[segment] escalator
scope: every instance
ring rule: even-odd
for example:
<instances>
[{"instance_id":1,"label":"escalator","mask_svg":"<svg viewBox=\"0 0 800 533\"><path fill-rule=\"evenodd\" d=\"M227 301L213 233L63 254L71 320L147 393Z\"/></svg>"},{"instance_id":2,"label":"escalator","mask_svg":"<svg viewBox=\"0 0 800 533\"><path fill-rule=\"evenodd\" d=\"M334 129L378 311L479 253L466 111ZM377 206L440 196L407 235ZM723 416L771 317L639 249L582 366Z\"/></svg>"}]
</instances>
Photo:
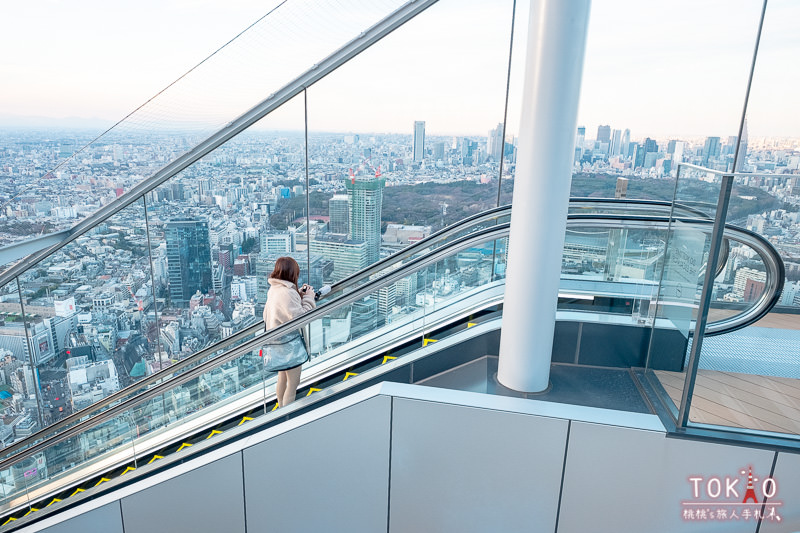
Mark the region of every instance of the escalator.
<instances>
[{"instance_id":1,"label":"escalator","mask_svg":"<svg viewBox=\"0 0 800 533\"><path fill-rule=\"evenodd\" d=\"M253 325L3 450L1 461L3 530L15 529L156 473L232 441L283 422L332 401L382 381L417 382L497 351L502 320L505 255L510 207L501 207L470 217L392 255L337 284L315 310L265 333L262 324ZM571 203L566 241L581 244L584 256L593 253L599 235L624 232L629 241L639 237L643 244L629 242L618 260L619 272L585 260L586 272L562 275L558 320L566 323L578 316L583 323L624 322L637 333L678 330L688 341L690 318L686 303L660 290L656 279L631 278L636 269L671 262L666 244L690 231L693 238L710 235L714 223L691 208L663 203L577 199ZM313 357L304 369L296 403L278 411L274 398L274 374L265 373L257 352L267 340L303 328ZM773 246L753 233L729 226L724 235L730 246L748 246L761 258L768 276L764 292L749 306L708 325L709 333L722 334L749 325L768 312L778 299L783 284L783 266ZM589 305L599 293L631 305ZM378 313L379 304L393 292L397 311ZM681 365L682 360L667 359L665 365ZM640 312L645 301L648 312Z\"/></svg>"}]
</instances>

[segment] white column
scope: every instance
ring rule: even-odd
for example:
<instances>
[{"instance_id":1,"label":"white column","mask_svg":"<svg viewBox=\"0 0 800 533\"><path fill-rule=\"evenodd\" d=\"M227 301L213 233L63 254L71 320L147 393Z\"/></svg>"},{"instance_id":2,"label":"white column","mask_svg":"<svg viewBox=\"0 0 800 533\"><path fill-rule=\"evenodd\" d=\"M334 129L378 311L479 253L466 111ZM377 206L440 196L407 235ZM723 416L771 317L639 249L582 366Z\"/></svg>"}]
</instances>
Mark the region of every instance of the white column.
<instances>
[{"instance_id":1,"label":"white column","mask_svg":"<svg viewBox=\"0 0 800 533\"><path fill-rule=\"evenodd\" d=\"M548 387L563 246L566 227L580 87L589 14L590 0L533 0L530 12L526 65L510 234L498 376L501 385L523 392L541 392Z\"/></svg>"}]
</instances>

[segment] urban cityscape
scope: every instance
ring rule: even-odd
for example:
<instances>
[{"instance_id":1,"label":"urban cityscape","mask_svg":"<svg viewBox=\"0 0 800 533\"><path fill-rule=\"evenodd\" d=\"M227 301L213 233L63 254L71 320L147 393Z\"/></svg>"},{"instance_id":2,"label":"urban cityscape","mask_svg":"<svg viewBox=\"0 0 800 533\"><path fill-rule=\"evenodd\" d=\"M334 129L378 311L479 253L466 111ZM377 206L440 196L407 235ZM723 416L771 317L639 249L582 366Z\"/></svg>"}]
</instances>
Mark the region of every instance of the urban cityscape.
<instances>
[{"instance_id":1,"label":"urban cityscape","mask_svg":"<svg viewBox=\"0 0 800 533\"><path fill-rule=\"evenodd\" d=\"M484 136L426 136L426 121L418 120L403 134L309 133L307 181L304 137L301 132L247 132L227 143L20 276L0 289L0 399L5 410L0 440L5 446L40 429L259 321L268 290L267 279L278 257L291 254L301 266L301 283L334 284L398 250L474 213L511 202L518 141L499 123ZM800 307L800 141L792 139L755 139L727 137L634 140L629 130L602 125L592 137L583 127L577 128L572 196L649 198L672 201L676 178L706 184L708 178L678 174L681 162L730 172L738 143L741 154L738 171L752 175L737 178L728 221L758 233L774 244L784 259L788 279L779 305ZM0 244L6 245L71 226L116 199L197 141L189 135L120 135L84 146L90 137L70 132L22 130L0 132ZM433 276L412 275L311 327L311 355L325 352L483 280L503 275L505 259L503 245L463 254ZM567 234L563 269L568 275L633 283L652 279L665 254L663 236L606 233L596 235ZM735 303L755 300L764 289L765 271L749 248L734 245L726 269L716 283L714 301ZM237 389L260 363L255 356L210 376L197 387L208 394ZM150 412L152 420L169 418L191 404L188 394Z\"/></svg>"}]
</instances>

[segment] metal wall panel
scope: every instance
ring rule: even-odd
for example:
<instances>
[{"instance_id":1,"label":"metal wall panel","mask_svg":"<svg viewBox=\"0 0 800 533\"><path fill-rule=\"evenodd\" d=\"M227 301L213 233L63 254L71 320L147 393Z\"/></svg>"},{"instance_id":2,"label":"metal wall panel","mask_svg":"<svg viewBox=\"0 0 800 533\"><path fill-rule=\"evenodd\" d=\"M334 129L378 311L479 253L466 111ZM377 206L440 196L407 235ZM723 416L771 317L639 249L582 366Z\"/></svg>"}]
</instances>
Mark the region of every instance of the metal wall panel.
<instances>
[{"instance_id":1,"label":"metal wall panel","mask_svg":"<svg viewBox=\"0 0 800 533\"><path fill-rule=\"evenodd\" d=\"M98 508L97 508L65 521L42 530L42 533L123 533L122 516L119 501L115 501Z\"/></svg>"},{"instance_id":2,"label":"metal wall panel","mask_svg":"<svg viewBox=\"0 0 800 533\"><path fill-rule=\"evenodd\" d=\"M756 520L748 520L684 519L684 509L718 509L718 505L683 506L682 502L720 502L707 496L704 488L711 477L718 477L724 481L725 476L741 478L740 470L751 464L755 473L770 472L774 452L682 439L666 438L664 433L579 422L573 422L571 427L557 533L618 533L622 531L646 531L650 533L706 532L755 533ZM691 477L701 477L699 498L694 499ZM743 480L739 480L739 494L743 495Z\"/></svg>"},{"instance_id":3,"label":"metal wall panel","mask_svg":"<svg viewBox=\"0 0 800 533\"><path fill-rule=\"evenodd\" d=\"M778 486L775 496L767 501L781 505L775 505L776 515L780 517L780 522L774 517L763 520L759 533L771 533L800 532L800 454L795 454L780 452L778 457L773 476ZM765 508L765 514L769 517L770 511Z\"/></svg>"},{"instance_id":4,"label":"metal wall panel","mask_svg":"<svg viewBox=\"0 0 800 533\"><path fill-rule=\"evenodd\" d=\"M301 531L345 531L349 533L386 531L387 523L391 397L380 396L372 398L275 437L244 450L247 533Z\"/></svg>"},{"instance_id":5,"label":"metal wall panel","mask_svg":"<svg viewBox=\"0 0 800 533\"><path fill-rule=\"evenodd\" d=\"M514 413L396 398L393 405L390 529L391 533L432 531L461 533L495 531L507 533L554 530L568 421Z\"/></svg>"},{"instance_id":6,"label":"metal wall panel","mask_svg":"<svg viewBox=\"0 0 800 533\"><path fill-rule=\"evenodd\" d=\"M218 532L235 533L245 532L243 500L242 458L240 452L231 455L121 499L125 533L150 533L157 531L176 533Z\"/></svg>"}]
</instances>

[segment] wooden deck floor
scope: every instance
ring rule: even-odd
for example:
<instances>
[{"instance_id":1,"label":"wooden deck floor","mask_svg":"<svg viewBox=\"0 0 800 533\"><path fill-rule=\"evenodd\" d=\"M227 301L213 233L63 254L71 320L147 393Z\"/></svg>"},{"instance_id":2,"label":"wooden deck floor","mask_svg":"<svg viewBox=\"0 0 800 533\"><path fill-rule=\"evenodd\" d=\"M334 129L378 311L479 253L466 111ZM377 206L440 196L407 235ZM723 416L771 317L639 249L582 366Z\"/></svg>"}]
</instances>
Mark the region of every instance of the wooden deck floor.
<instances>
[{"instance_id":1,"label":"wooden deck floor","mask_svg":"<svg viewBox=\"0 0 800 533\"><path fill-rule=\"evenodd\" d=\"M690 422L729 426L792 434L800 434L800 380L796 379L753 375L700 369L697 376L690 414ZM654 371L675 404L679 406L685 374L676 372Z\"/></svg>"}]
</instances>

